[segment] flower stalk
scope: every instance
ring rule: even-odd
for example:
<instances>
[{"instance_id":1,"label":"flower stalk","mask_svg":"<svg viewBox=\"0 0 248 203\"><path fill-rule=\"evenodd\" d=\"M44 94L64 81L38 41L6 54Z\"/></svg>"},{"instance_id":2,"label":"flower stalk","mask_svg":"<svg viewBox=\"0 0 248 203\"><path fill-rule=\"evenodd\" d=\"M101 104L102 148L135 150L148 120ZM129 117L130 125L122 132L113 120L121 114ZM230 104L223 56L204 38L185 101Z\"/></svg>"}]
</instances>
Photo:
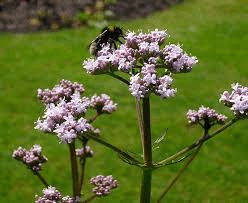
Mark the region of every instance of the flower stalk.
<instances>
[{"instance_id":1,"label":"flower stalk","mask_svg":"<svg viewBox=\"0 0 248 203\"><path fill-rule=\"evenodd\" d=\"M45 178L38 172L34 171L33 170L34 175L36 175L38 177L45 187L48 187L49 185Z\"/></svg>"},{"instance_id":2,"label":"flower stalk","mask_svg":"<svg viewBox=\"0 0 248 203\"><path fill-rule=\"evenodd\" d=\"M80 198L80 193L78 179L78 169L76 155L75 146L75 142L73 142L69 144L70 155L71 165L72 179L73 193L73 197L77 199L79 196Z\"/></svg>"},{"instance_id":3,"label":"flower stalk","mask_svg":"<svg viewBox=\"0 0 248 203\"><path fill-rule=\"evenodd\" d=\"M152 165L152 147L151 134L150 117L150 104L149 97L145 97L147 98L143 98L143 132L144 130L142 139L143 141L143 149L144 159L146 167L151 167Z\"/></svg>"},{"instance_id":4,"label":"flower stalk","mask_svg":"<svg viewBox=\"0 0 248 203\"><path fill-rule=\"evenodd\" d=\"M87 156L85 154L83 158L82 159L81 161L80 159L81 167L81 174L80 179L79 188L80 194L81 192L83 187L85 172L86 160ZM86 146L87 142L86 140L83 144L83 149L85 153L86 151Z\"/></svg>"}]
</instances>

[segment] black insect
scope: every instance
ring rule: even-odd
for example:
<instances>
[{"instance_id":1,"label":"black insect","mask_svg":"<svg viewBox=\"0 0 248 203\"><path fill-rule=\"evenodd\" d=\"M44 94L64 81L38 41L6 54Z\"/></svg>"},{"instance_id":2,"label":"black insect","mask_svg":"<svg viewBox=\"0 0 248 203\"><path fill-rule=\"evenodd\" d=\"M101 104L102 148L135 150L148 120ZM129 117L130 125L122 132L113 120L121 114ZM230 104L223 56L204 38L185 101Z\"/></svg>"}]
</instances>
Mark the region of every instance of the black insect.
<instances>
[{"instance_id":1,"label":"black insect","mask_svg":"<svg viewBox=\"0 0 248 203\"><path fill-rule=\"evenodd\" d=\"M122 29L119 27L115 27L111 28L109 27L105 27L102 31L100 35L94 40L93 40L89 46L90 53L95 56L97 56L97 54L103 47L104 46L108 44L112 48L117 49L116 41L117 42L122 43L119 38L123 38L124 40L124 35Z\"/></svg>"}]
</instances>

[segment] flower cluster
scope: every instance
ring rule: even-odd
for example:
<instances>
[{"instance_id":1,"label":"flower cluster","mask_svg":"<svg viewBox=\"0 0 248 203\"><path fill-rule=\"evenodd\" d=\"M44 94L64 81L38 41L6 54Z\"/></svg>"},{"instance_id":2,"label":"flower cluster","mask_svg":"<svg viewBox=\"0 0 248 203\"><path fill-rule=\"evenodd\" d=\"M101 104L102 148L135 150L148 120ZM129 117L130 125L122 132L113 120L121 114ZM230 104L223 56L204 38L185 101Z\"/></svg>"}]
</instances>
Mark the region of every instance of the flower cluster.
<instances>
[{"instance_id":1,"label":"flower cluster","mask_svg":"<svg viewBox=\"0 0 248 203\"><path fill-rule=\"evenodd\" d=\"M208 107L201 106L198 111L192 110L190 109L187 113L188 122L192 124L196 124L203 120L211 125L215 124L216 123L220 124L224 124L227 119L227 117L225 115L219 114L216 113L215 110L211 109Z\"/></svg>"},{"instance_id":2,"label":"flower cluster","mask_svg":"<svg viewBox=\"0 0 248 203\"><path fill-rule=\"evenodd\" d=\"M43 155L42 154L42 150L41 146L37 145L35 145L29 150L24 149L26 148L19 147L18 149L13 152L12 157L17 160L22 161L26 166L32 170L32 171L37 172L41 171L41 168L43 163L47 162L47 158Z\"/></svg>"},{"instance_id":3,"label":"flower cluster","mask_svg":"<svg viewBox=\"0 0 248 203\"><path fill-rule=\"evenodd\" d=\"M197 63L197 58L194 56L191 57L186 54L181 48L179 45L176 45L173 44L166 46L164 50L164 54L166 63L168 66L170 71L174 73L183 72L189 72L192 70L192 66Z\"/></svg>"},{"instance_id":4,"label":"flower cluster","mask_svg":"<svg viewBox=\"0 0 248 203\"><path fill-rule=\"evenodd\" d=\"M236 83L237 84L232 84L232 90L231 95L228 91L224 91L224 92L221 96L220 101L224 102L225 105L229 107L233 111L235 115L240 116L247 116L248 114L248 87L244 87Z\"/></svg>"},{"instance_id":5,"label":"flower cluster","mask_svg":"<svg viewBox=\"0 0 248 203\"><path fill-rule=\"evenodd\" d=\"M91 58L85 61L83 65L87 72L91 74L99 74L117 71L128 73L130 78L129 89L132 95L139 99L149 96L150 93L154 93L162 98L166 98L174 96L176 92L171 86L173 80L171 77L172 73L187 72L191 71L193 65L197 63L196 57L190 57L182 50L180 46L171 44L163 48L161 46L164 42L167 36L166 31L160 31L156 30L147 34L141 32L137 34L132 32L127 33L125 39L125 43L121 45L118 49L111 49L108 45L98 52L98 56L95 58Z\"/></svg>"},{"instance_id":6,"label":"flower cluster","mask_svg":"<svg viewBox=\"0 0 248 203\"><path fill-rule=\"evenodd\" d=\"M80 84L75 82L75 83L70 82L72 81L64 80L64 79L60 81L58 85L55 86L52 90L48 89L42 90L43 89L38 89L38 97L44 104L55 103L59 102L61 98L65 98L66 100L70 99L71 95L72 95L76 92L78 92L82 93L85 91L84 87Z\"/></svg>"},{"instance_id":7,"label":"flower cluster","mask_svg":"<svg viewBox=\"0 0 248 203\"><path fill-rule=\"evenodd\" d=\"M99 96L96 95L92 96L91 100L90 104L91 102L91 107L95 109L96 109L96 110L99 114L104 113L113 113L117 108L117 104L113 102L109 96L105 94L102 94Z\"/></svg>"},{"instance_id":8,"label":"flower cluster","mask_svg":"<svg viewBox=\"0 0 248 203\"><path fill-rule=\"evenodd\" d=\"M110 194L110 190L114 188L117 188L118 186L117 180L113 179L114 178L110 175L111 176L106 176L98 175L98 176L91 178L90 183L96 186L92 191L93 192L98 196L105 196Z\"/></svg>"},{"instance_id":9,"label":"flower cluster","mask_svg":"<svg viewBox=\"0 0 248 203\"><path fill-rule=\"evenodd\" d=\"M92 157L94 153L89 146L86 146L80 149L76 149L76 156L77 156L81 159L83 159L85 157Z\"/></svg>"},{"instance_id":10,"label":"flower cluster","mask_svg":"<svg viewBox=\"0 0 248 203\"><path fill-rule=\"evenodd\" d=\"M89 133L98 135L99 132L93 127L85 117L88 109L92 108L102 112L100 113L111 113L116 110L116 106L113 102L108 95L103 94L99 97L93 96L91 100L86 97L81 97L80 91L75 91L73 94L71 90L71 94L67 94L67 98L62 98L54 103L47 103L42 119L39 118L34 129L38 129L44 132L53 133L57 135L61 142L66 143L71 143L80 135L84 135L85 133ZM77 83L72 83L68 80L65 84L74 84L75 89L77 87L82 90L82 86ZM61 88L65 87L65 90L60 92L70 92L68 89L68 85L61 85ZM46 91L49 92L49 90Z\"/></svg>"},{"instance_id":11,"label":"flower cluster","mask_svg":"<svg viewBox=\"0 0 248 203\"><path fill-rule=\"evenodd\" d=\"M86 119L82 117L77 119L78 116L86 113L87 109L90 105L89 99L84 98L80 98L79 93L75 93L71 96L71 100L67 103L65 100L61 100L58 104L51 103L47 104L43 118L43 120L39 119L36 123L36 127L35 128L40 130L44 132L52 132L56 133L60 140L65 143L70 143L80 134L94 132L93 126L88 123Z\"/></svg>"},{"instance_id":12,"label":"flower cluster","mask_svg":"<svg viewBox=\"0 0 248 203\"><path fill-rule=\"evenodd\" d=\"M147 74L137 73L136 75L132 76L131 75L129 89L132 95L138 99L143 98L149 96L150 93L153 92L157 95L158 95L162 98L167 98L172 97L176 94L176 89L171 88L171 85L173 80L170 76L166 75L163 76L159 78L157 76L154 72L154 74L149 73Z\"/></svg>"},{"instance_id":13,"label":"flower cluster","mask_svg":"<svg viewBox=\"0 0 248 203\"><path fill-rule=\"evenodd\" d=\"M43 189L43 195L42 197L36 196L36 198L35 203L73 203L73 198L72 198L68 196L62 197L61 193L57 190L56 189L55 187L50 186L47 188Z\"/></svg>"}]
</instances>

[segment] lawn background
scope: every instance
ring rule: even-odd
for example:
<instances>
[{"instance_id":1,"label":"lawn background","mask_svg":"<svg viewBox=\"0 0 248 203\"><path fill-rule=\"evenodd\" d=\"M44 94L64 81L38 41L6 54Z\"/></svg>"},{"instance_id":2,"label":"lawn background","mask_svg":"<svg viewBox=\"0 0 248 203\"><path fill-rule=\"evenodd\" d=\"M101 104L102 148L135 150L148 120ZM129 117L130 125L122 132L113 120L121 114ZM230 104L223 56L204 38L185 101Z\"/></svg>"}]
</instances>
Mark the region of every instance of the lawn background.
<instances>
[{"instance_id":1,"label":"lawn background","mask_svg":"<svg viewBox=\"0 0 248 203\"><path fill-rule=\"evenodd\" d=\"M95 122L95 126L100 128L104 139L124 149L137 153L141 152L134 105L134 100L130 95L127 88L114 79L104 76L95 76L87 75L81 66L82 61L89 57L87 46L100 30L87 28L72 30L63 30L59 32L45 32L25 34L1 34L0 39L0 130L1 134L0 143L0 202L21 203L34 202L34 194L40 194L43 187L37 179L21 164L11 158L12 151L20 145L28 148L35 144L40 144L49 160L42 172L50 184L54 185L64 194L71 194L71 187L68 151L67 147L59 143L56 137L43 134L33 129L34 123L42 114L43 108L36 98L37 88L51 88L63 78L85 84L87 96L104 92L110 95L118 104L118 111L110 116L104 116ZM188 128L185 114L189 108L199 108L202 104L215 108L220 112L232 117L232 113L218 102L220 94L225 90L230 88L231 83L238 82L243 85L248 86L248 71L247 67L248 57L248 6L245 0L185 0L185 2L166 11L156 13L148 18L116 23L128 30L135 31L140 30L167 29L170 36L167 42L183 44L183 49L199 58L199 63L191 73L176 75L174 85L178 90L177 97L167 100L161 100L156 97L152 96L152 131L154 138L158 137L168 128L166 139L159 150L154 153L154 160L160 160L196 140L202 133L198 128ZM248 156L247 119L238 123L205 144L199 155L176 185L167 196L167 202L248 202ZM124 163L111 151L92 141L90 144L95 152L95 157L87 162L87 179L98 174L107 175L111 174L119 180L120 186L110 196L94 202L139 202L140 176L140 170ZM154 203L161 191L183 163L158 170L154 173L153 180L152 199ZM85 189L87 196L91 186L87 185Z\"/></svg>"}]
</instances>

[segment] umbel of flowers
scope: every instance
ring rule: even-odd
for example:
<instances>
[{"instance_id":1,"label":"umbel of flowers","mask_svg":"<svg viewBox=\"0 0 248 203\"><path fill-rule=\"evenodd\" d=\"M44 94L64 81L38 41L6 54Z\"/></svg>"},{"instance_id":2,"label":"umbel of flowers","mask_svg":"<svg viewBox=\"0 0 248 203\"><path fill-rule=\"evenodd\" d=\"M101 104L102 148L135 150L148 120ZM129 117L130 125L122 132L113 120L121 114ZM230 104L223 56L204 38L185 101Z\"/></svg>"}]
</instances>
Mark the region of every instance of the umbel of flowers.
<instances>
[{"instance_id":1,"label":"umbel of flowers","mask_svg":"<svg viewBox=\"0 0 248 203\"><path fill-rule=\"evenodd\" d=\"M197 63L197 58L193 56L190 56L183 51L180 45L170 44L164 47L163 45L167 37L166 31L160 31L156 30L146 34L141 32L138 34L132 32L128 32L125 38L125 43L120 46L117 50L112 49L108 46L103 47L98 53L97 58L91 58L83 62L83 66L87 71L88 73L93 74L113 73L120 71L129 74L129 81L127 81L131 94L139 99L142 98L147 97L152 93L154 93L162 98L166 98L174 96L177 90L172 88L172 73L191 72L193 65Z\"/></svg>"},{"instance_id":2,"label":"umbel of flowers","mask_svg":"<svg viewBox=\"0 0 248 203\"><path fill-rule=\"evenodd\" d=\"M62 80L52 89L38 89L38 98L45 106L44 115L35 122L35 129L41 130L42 132L57 136L60 143L69 145L71 162L73 182L73 197L67 196L63 197L60 192L56 190L56 188L48 184L47 180L40 174L42 165L49 160L42 154L42 148L38 145L34 145L30 150L20 147L14 151L12 156L26 165L42 182L46 187L43 191L44 196L36 196L36 203L54 202L55 203L69 203L80 202L81 190L83 186L83 181L85 173L85 166L86 158L92 157L94 153L92 149L87 145L88 141L87 135L99 137L100 133L99 129L95 128L92 124L98 117L104 114L110 114L117 110L117 104L113 102L109 96L105 94L97 95L90 97L82 96L85 90L82 84L66 80ZM92 191L95 195L89 198L89 201L97 197L109 195L112 189L117 187L117 181L110 176L105 177L101 175L97 175L95 180L99 179L97 186L93 176L91 183L92 183L96 186ZM78 174L78 164L80 164L82 172L80 178ZM90 116L86 115L91 108L91 115L94 110L96 115ZM77 149L75 147L81 144L81 147ZM102 179L102 184L100 184L100 176ZM79 144L75 145L78 140Z\"/></svg>"},{"instance_id":3,"label":"umbel of flowers","mask_svg":"<svg viewBox=\"0 0 248 203\"><path fill-rule=\"evenodd\" d=\"M44 89L46 90L38 89L38 97L45 105L45 110L42 119L38 119L35 128L40 130L46 133L55 133L60 140L62 142L66 144L71 143L77 138L81 137L85 134L91 134L98 135L100 130L95 128L90 124L99 116L105 113L110 114L116 110L117 104L113 102L109 96L105 94L101 94L100 96L95 95L90 98L81 95L84 91L84 87L78 83L72 83L66 80L61 80L59 84L55 86L52 90ZM95 116L87 120L86 115L89 108L96 110Z\"/></svg>"}]
</instances>

